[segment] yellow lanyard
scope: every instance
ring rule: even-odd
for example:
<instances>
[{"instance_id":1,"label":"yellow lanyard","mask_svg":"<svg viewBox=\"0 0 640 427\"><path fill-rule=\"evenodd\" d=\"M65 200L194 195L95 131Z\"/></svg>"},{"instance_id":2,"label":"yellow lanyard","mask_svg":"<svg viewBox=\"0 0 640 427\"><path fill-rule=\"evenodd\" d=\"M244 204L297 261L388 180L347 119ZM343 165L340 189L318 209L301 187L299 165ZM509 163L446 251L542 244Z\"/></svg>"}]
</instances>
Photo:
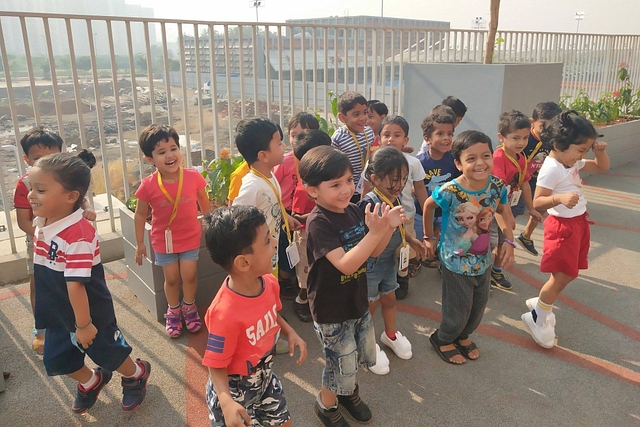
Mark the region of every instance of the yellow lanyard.
<instances>
[{"instance_id":1,"label":"yellow lanyard","mask_svg":"<svg viewBox=\"0 0 640 427\"><path fill-rule=\"evenodd\" d=\"M541 147L542 146L542 142L539 137L536 133L535 129L532 129L532 133L534 137L538 140L538 142L536 146L528 158L527 156L526 158L528 164L535 156Z\"/></svg>"},{"instance_id":2,"label":"yellow lanyard","mask_svg":"<svg viewBox=\"0 0 640 427\"><path fill-rule=\"evenodd\" d=\"M157 179L160 189L165 196L173 205L173 209L167 226L167 230L168 230L172 222L175 218L177 216L178 206L180 200L183 183L183 170L181 166L180 170L178 188L175 200L168 193L163 184L160 172L158 171L157 175Z\"/></svg>"},{"instance_id":3,"label":"yellow lanyard","mask_svg":"<svg viewBox=\"0 0 640 427\"><path fill-rule=\"evenodd\" d=\"M287 239L291 245L291 235L289 226L288 222L287 213L279 193L277 189L270 179L263 174L254 168L252 166L250 169L254 174L262 179L270 186L276 197L281 211L282 221L284 225L287 235Z\"/></svg>"},{"instance_id":4,"label":"yellow lanyard","mask_svg":"<svg viewBox=\"0 0 640 427\"><path fill-rule=\"evenodd\" d=\"M523 182L525 177L522 168L517 160L515 159L511 156L505 151L503 146L498 147L503 151L505 155L516 167L518 171L518 187L519 189Z\"/></svg>"},{"instance_id":5,"label":"yellow lanyard","mask_svg":"<svg viewBox=\"0 0 640 427\"><path fill-rule=\"evenodd\" d=\"M385 196L376 188L372 189L376 195L384 202L389 205L390 208L392 208L397 205L395 205ZM398 225L400 232L402 240L402 245L406 247L406 242L404 226L403 224ZM395 199L399 206L401 204L398 198Z\"/></svg>"},{"instance_id":6,"label":"yellow lanyard","mask_svg":"<svg viewBox=\"0 0 640 427\"><path fill-rule=\"evenodd\" d=\"M363 132L365 137L366 143L366 151L364 156L363 157L362 150L362 149L356 136L349 128L345 126L345 129L349 132L355 143L359 151L361 162L362 169L364 170L365 165L368 161L370 149L370 144L367 136L366 131Z\"/></svg>"}]
</instances>

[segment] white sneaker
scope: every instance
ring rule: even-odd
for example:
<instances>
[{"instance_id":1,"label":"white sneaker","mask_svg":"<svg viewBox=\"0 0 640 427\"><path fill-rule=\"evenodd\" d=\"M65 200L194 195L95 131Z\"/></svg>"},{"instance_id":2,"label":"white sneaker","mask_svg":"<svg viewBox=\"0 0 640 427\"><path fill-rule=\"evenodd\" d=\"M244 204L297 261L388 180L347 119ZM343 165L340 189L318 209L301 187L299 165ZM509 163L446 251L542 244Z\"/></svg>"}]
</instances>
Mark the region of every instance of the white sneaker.
<instances>
[{"instance_id":1,"label":"white sneaker","mask_svg":"<svg viewBox=\"0 0 640 427\"><path fill-rule=\"evenodd\" d=\"M555 344L555 333L554 326L550 325L549 316L547 316L547 319L542 326L537 325L534 320L531 311L526 313L522 314L521 318L536 343L545 348L553 348Z\"/></svg>"},{"instance_id":2,"label":"white sneaker","mask_svg":"<svg viewBox=\"0 0 640 427\"><path fill-rule=\"evenodd\" d=\"M376 356L377 354L376 363L374 366L367 368L373 373L379 375L387 375L390 371L389 364L389 360L385 352L381 350L378 344L376 344Z\"/></svg>"},{"instance_id":3,"label":"white sneaker","mask_svg":"<svg viewBox=\"0 0 640 427\"><path fill-rule=\"evenodd\" d=\"M383 331L380 338L382 343L389 347L399 358L407 360L412 358L412 348L411 344L406 337L402 335L399 331L396 331L396 339L392 340L387 336L386 332Z\"/></svg>"},{"instance_id":4,"label":"white sneaker","mask_svg":"<svg viewBox=\"0 0 640 427\"><path fill-rule=\"evenodd\" d=\"M534 297L526 300L526 304L529 310L534 310L537 305L539 297ZM556 323L556 321L555 314L552 312L547 315L546 323L547 322L553 327L555 327Z\"/></svg>"}]
</instances>

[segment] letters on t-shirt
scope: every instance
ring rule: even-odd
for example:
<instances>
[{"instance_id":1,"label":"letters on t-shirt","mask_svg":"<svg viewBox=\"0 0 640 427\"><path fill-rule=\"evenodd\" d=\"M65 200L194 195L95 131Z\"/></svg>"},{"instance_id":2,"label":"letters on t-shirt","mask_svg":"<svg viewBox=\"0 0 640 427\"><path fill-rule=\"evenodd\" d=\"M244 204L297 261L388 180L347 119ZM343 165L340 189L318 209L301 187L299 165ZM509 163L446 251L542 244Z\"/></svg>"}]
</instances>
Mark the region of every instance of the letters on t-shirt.
<instances>
[{"instance_id":1,"label":"letters on t-shirt","mask_svg":"<svg viewBox=\"0 0 640 427\"><path fill-rule=\"evenodd\" d=\"M255 326L251 326L246 329L246 335L251 345L255 346L262 337L266 335L267 332L274 328L278 327L277 322L277 307L275 303L271 310L266 313L263 318L258 319Z\"/></svg>"}]
</instances>

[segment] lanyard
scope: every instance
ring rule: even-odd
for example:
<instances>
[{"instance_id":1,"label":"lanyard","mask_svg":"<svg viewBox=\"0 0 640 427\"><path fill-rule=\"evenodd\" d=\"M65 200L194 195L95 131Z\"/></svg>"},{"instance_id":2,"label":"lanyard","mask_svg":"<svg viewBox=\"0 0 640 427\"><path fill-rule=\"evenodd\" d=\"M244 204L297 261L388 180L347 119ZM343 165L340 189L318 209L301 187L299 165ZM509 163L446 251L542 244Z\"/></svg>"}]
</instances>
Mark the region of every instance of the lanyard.
<instances>
[{"instance_id":1,"label":"lanyard","mask_svg":"<svg viewBox=\"0 0 640 427\"><path fill-rule=\"evenodd\" d=\"M536 146L528 158L527 156L526 158L528 164L535 156L541 147L542 146L542 142L539 137L536 133L535 129L532 129L532 134L538 141L538 142Z\"/></svg>"},{"instance_id":2,"label":"lanyard","mask_svg":"<svg viewBox=\"0 0 640 427\"><path fill-rule=\"evenodd\" d=\"M516 167L518 171L518 187L519 189L523 182L525 177L522 168L517 160L515 159L511 156L505 151L503 146L498 147L501 148L505 155Z\"/></svg>"},{"instance_id":3,"label":"lanyard","mask_svg":"<svg viewBox=\"0 0 640 427\"><path fill-rule=\"evenodd\" d=\"M365 165L368 161L370 149L370 146L366 131L363 132L365 137L366 143L366 151L364 157L362 153L362 149L356 136L349 128L345 126L345 129L349 132L357 147L358 148L361 160L361 164L363 171L365 166Z\"/></svg>"},{"instance_id":4,"label":"lanyard","mask_svg":"<svg viewBox=\"0 0 640 427\"><path fill-rule=\"evenodd\" d=\"M389 205L390 208L393 208L395 205L385 196L376 188L373 189L374 193L384 202ZM403 224L398 225L400 232L402 240L402 245L406 247L406 242L404 226ZM400 202L398 198L396 198L396 202L400 205Z\"/></svg>"},{"instance_id":5,"label":"lanyard","mask_svg":"<svg viewBox=\"0 0 640 427\"><path fill-rule=\"evenodd\" d=\"M262 179L270 186L276 197L281 211L282 220L287 234L287 239L291 245L291 237L290 230L287 218L287 213L279 193L274 185L269 178L268 178L263 174L254 168L250 167L251 172Z\"/></svg>"},{"instance_id":6,"label":"lanyard","mask_svg":"<svg viewBox=\"0 0 640 427\"><path fill-rule=\"evenodd\" d=\"M177 215L178 207L179 202L183 185L183 169L181 166L180 170L178 188L175 200L171 197L163 185L161 175L159 170L157 174L157 179L160 189L165 196L173 205L173 209L167 226L167 230Z\"/></svg>"}]
</instances>

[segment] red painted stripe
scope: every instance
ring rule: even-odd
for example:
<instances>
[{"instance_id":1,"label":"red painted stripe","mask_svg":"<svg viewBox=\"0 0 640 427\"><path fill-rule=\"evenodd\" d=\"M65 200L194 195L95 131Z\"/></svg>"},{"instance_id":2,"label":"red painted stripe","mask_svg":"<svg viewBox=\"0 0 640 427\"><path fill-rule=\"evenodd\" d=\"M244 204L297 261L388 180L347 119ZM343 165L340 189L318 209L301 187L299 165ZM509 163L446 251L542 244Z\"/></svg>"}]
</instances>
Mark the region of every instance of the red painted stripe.
<instances>
[{"instance_id":1,"label":"red painted stripe","mask_svg":"<svg viewBox=\"0 0 640 427\"><path fill-rule=\"evenodd\" d=\"M606 173L601 173L598 175L602 175L616 177L638 178L640 178L640 175L628 174L623 174L604 172Z\"/></svg>"},{"instance_id":2,"label":"red painted stripe","mask_svg":"<svg viewBox=\"0 0 640 427\"><path fill-rule=\"evenodd\" d=\"M29 294L30 290L29 288L29 284L21 284L23 285L13 286L8 289L4 289L0 290L0 301L20 296L25 294Z\"/></svg>"},{"instance_id":3,"label":"red painted stripe","mask_svg":"<svg viewBox=\"0 0 640 427\"><path fill-rule=\"evenodd\" d=\"M601 187L592 186L587 184L583 184L583 186L588 188L597 192L600 192L607 195L632 203L640 205L640 200L628 197L609 190L605 189Z\"/></svg>"},{"instance_id":4,"label":"red painted stripe","mask_svg":"<svg viewBox=\"0 0 640 427\"><path fill-rule=\"evenodd\" d=\"M599 222L595 222L594 225L597 226L615 229L640 233L640 228L625 226L615 225L617 224L611 224Z\"/></svg>"},{"instance_id":5,"label":"red painted stripe","mask_svg":"<svg viewBox=\"0 0 640 427\"><path fill-rule=\"evenodd\" d=\"M201 330L194 334L189 334L188 346L187 350L185 363L186 407L186 423L187 427L196 427L209 425L208 409L206 401L203 397L205 396L206 384L208 380L208 370L201 364L207 343L208 333L205 325ZM199 314L203 320L207 307L199 307ZM185 328L184 333L188 333Z\"/></svg>"}]
</instances>

